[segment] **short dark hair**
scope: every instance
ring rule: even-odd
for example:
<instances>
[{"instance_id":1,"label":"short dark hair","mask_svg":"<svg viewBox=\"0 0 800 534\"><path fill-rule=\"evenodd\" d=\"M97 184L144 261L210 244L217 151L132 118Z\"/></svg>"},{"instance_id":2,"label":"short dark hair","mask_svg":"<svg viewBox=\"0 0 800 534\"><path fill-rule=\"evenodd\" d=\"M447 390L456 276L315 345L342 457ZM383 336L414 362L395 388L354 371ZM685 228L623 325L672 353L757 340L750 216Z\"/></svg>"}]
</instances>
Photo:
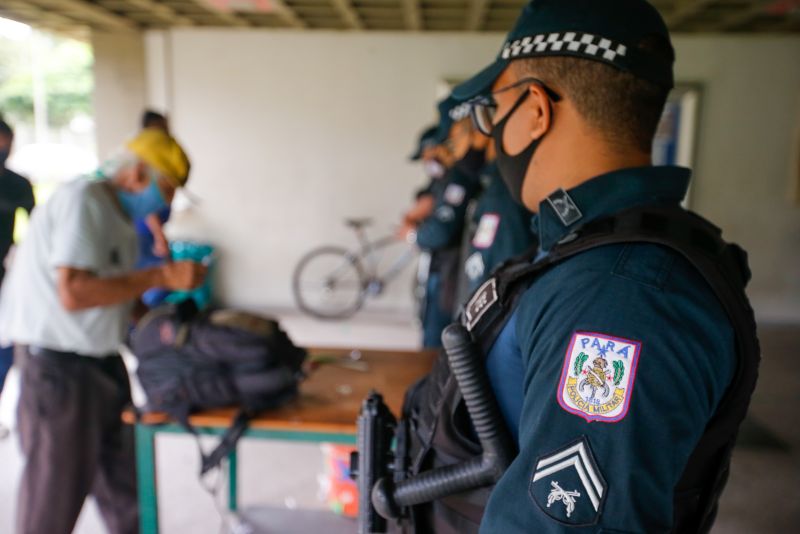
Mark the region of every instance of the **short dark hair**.
<instances>
[{"instance_id":1,"label":"short dark hair","mask_svg":"<svg viewBox=\"0 0 800 534\"><path fill-rule=\"evenodd\" d=\"M165 115L149 109L143 112L141 122L141 128L147 128L155 126L161 126L166 123L167 120Z\"/></svg>"},{"instance_id":2,"label":"short dark hair","mask_svg":"<svg viewBox=\"0 0 800 534\"><path fill-rule=\"evenodd\" d=\"M517 73L520 77L535 76L547 83L551 83L575 104L578 111L588 123L599 131L609 143L626 148L634 148L647 152L651 152L653 139L670 90L598 61L574 57L554 56L517 60L513 62ZM674 56L671 45L664 39L655 37L642 42L639 47L659 56L672 60Z\"/></svg>"},{"instance_id":3,"label":"short dark hair","mask_svg":"<svg viewBox=\"0 0 800 534\"><path fill-rule=\"evenodd\" d=\"M0 120L0 135L2 135L13 139L14 135L13 130L9 124L5 122L1 117Z\"/></svg>"}]
</instances>

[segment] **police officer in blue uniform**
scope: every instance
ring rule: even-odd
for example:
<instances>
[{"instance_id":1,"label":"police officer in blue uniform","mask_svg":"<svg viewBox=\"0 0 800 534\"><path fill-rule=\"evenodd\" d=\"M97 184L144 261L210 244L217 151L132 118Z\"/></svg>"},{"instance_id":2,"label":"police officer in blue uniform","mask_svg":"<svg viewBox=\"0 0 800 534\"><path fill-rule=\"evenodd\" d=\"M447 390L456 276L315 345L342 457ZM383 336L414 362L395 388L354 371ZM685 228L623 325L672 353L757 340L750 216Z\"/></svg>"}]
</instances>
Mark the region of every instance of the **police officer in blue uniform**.
<instances>
[{"instance_id":1,"label":"police officer in blue uniform","mask_svg":"<svg viewBox=\"0 0 800 534\"><path fill-rule=\"evenodd\" d=\"M437 159L434 149L439 143L438 139L439 125L437 124L426 127L420 134L415 151L408 159L413 162L422 162L426 176L432 180L442 177L445 173L446 169ZM419 191L424 191L427 187Z\"/></svg>"},{"instance_id":2,"label":"police officer in blue uniform","mask_svg":"<svg viewBox=\"0 0 800 534\"><path fill-rule=\"evenodd\" d=\"M489 146L486 154L492 153L491 160L480 173L483 184L483 192L476 201L474 210L471 216L474 231L469 240L464 265L464 271L468 285L468 294L472 294L498 265L507 260L524 252L536 243L536 238L531 226L531 212L522 205L514 201L500 174L494 159L493 147Z\"/></svg>"},{"instance_id":3,"label":"police officer in blue uniform","mask_svg":"<svg viewBox=\"0 0 800 534\"><path fill-rule=\"evenodd\" d=\"M525 8L493 64L454 90L455 97L471 101L475 123L495 141L498 168L513 198L535 213L534 227L539 246L528 257L504 267L481 286L467 304L461 321L485 354L488 378L517 453L490 493L477 490L440 499L411 513L417 532L477 532L489 534L568 532L708 532L714 520L719 496L725 484L735 437L755 385L759 355L753 316L743 289L749 277L744 251L721 240L718 228L679 207L690 181L689 169L651 166L651 141L673 80L673 51L664 21L646 0L532 0ZM404 413L409 421L411 474L473 458L479 449L446 366L440 359L431 375L411 392ZM454 477L455 469L438 478Z\"/></svg>"},{"instance_id":4,"label":"police officer in blue uniform","mask_svg":"<svg viewBox=\"0 0 800 534\"><path fill-rule=\"evenodd\" d=\"M438 105L441 118L437 133L436 141L447 148L454 162L448 169L441 192L435 199L434 213L417 228L416 239L419 246L424 249L437 250L458 246L464 227L466 209L469 203L481 190L480 171L484 164L484 153L487 140L485 136L474 130L469 117L469 107L451 98L447 98Z\"/></svg>"},{"instance_id":5,"label":"police officer in blue uniform","mask_svg":"<svg viewBox=\"0 0 800 534\"><path fill-rule=\"evenodd\" d=\"M461 264L460 245L465 226L465 217L468 204L480 191L479 169L483 166L484 135L476 135L469 116L469 107L449 97L437 104L440 120L435 137L431 140L444 153L440 159L448 167L443 182L434 184L432 214L415 227L407 226L400 231L400 237L415 243L424 251L430 254L430 262L423 317L423 346L427 348L441 347L441 332L452 320L454 316L458 273Z\"/></svg>"},{"instance_id":6,"label":"police officer in blue uniform","mask_svg":"<svg viewBox=\"0 0 800 534\"><path fill-rule=\"evenodd\" d=\"M444 178L447 172L443 149L438 140L439 124L426 128L420 135L415 151L408 159L413 162L421 162L428 181L424 186L415 192L413 205L403 216L402 226L398 231L398 236L405 239L408 232L415 229L421 222L432 214L435 198L442 192L445 182Z\"/></svg>"}]
</instances>

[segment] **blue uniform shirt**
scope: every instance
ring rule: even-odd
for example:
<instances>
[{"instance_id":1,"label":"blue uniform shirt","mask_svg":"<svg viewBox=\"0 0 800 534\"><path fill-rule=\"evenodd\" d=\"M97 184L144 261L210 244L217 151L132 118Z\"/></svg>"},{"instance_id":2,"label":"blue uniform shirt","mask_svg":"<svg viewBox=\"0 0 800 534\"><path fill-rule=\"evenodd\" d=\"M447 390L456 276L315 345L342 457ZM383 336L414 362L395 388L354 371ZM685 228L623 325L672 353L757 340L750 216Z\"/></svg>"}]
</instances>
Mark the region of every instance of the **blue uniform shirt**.
<instances>
[{"instance_id":1,"label":"blue uniform shirt","mask_svg":"<svg viewBox=\"0 0 800 534\"><path fill-rule=\"evenodd\" d=\"M486 280L493 270L504 261L525 251L535 243L535 237L531 229L531 213L524 207L514 201L494 162L484 168L481 174L481 179L486 180L487 184L484 191L477 200L472 218L476 230L470 241L464 265L465 273L467 277L469 293L474 292L482 282Z\"/></svg>"},{"instance_id":2,"label":"blue uniform shirt","mask_svg":"<svg viewBox=\"0 0 800 534\"><path fill-rule=\"evenodd\" d=\"M723 309L699 273L679 253L659 245L634 243L599 247L573 256L533 280L487 357L487 369L503 415L518 442L519 453L491 495L480 529L485 534L572 532L662 532L670 529L673 513L673 492L688 459L731 380L736 366L733 329ZM582 217L566 226L548 200L542 203L535 221L542 256L580 224L633 207L651 204L679 204L689 184L689 170L672 167L625 169L597 177L567 192Z\"/></svg>"},{"instance_id":3,"label":"blue uniform shirt","mask_svg":"<svg viewBox=\"0 0 800 534\"><path fill-rule=\"evenodd\" d=\"M454 167L449 170L440 193L436 195L434 211L417 229L417 244L423 249L435 251L459 246L465 223L465 215L469 201L480 192L480 183L477 175L472 175L462 171L458 167Z\"/></svg>"},{"instance_id":4,"label":"blue uniform shirt","mask_svg":"<svg viewBox=\"0 0 800 534\"><path fill-rule=\"evenodd\" d=\"M426 291L425 312L423 316L423 347L432 348L441 347L441 334L444 328L452 322L456 304L457 282L457 274L460 268L460 245L465 226L465 217L468 204L480 191L480 182L477 174L465 172L457 166L449 169L443 182L435 193L434 213L417 227L417 246L431 253L430 271Z\"/></svg>"}]
</instances>

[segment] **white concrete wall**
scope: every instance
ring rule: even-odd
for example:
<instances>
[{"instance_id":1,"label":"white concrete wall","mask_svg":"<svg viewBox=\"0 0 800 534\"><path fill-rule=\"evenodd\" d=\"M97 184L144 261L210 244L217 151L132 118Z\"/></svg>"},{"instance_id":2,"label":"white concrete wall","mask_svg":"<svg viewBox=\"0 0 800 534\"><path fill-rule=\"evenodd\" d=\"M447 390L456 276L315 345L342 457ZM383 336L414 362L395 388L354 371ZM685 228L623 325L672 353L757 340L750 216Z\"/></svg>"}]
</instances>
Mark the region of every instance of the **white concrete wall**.
<instances>
[{"instance_id":1,"label":"white concrete wall","mask_svg":"<svg viewBox=\"0 0 800 534\"><path fill-rule=\"evenodd\" d=\"M798 170L796 130L800 124L800 39L793 37L728 36L724 37L683 37L676 40L678 79L701 82L704 88L691 207L713 221L724 230L725 236L738 242L749 251L753 279L749 290L757 312L764 317L800 319L800 207L792 201L791 186Z\"/></svg>"},{"instance_id":2,"label":"white concrete wall","mask_svg":"<svg viewBox=\"0 0 800 534\"><path fill-rule=\"evenodd\" d=\"M408 203L412 191L424 181L420 172L404 160L420 127L434 119L432 104L440 80L467 77L493 57L502 40L502 35L304 33L197 29L146 36L149 97L153 105L168 105L175 134L184 142L194 162L191 188L205 200L195 209L177 217L172 232L208 239L220 245L222 262L219 274L221 294L228 303L257 307L291 305L290 278L293 265L315 243L348 242L350 236L338 222L345 216L371 216L386 231ZM780 37L711 37L676 37L678 81L702 82L704 89L692 208L720 223L729 239L738 240L750 250L755 277L751 291L759 308L800 316L800 211L788 201L793 130L800 116L800 39ZM408 307L406 284L382 301L385 307Z\"/></svg>"},{"instance_id":3,"label":"white concrete wall","mask_svg":"<svg viewBox=\"0 0 800 534\"><path fill-rule=\"evenodd\" d=\"M219 30L175 30L171 37L171 58L164 63L165 40L157 35L147 36L148 63L172 64L170 83L152 78L150 85L173 93L152 96L162 102L173 102L169 111L175 135L185 144L194 166L189 188L204 199L195 211L177 215L171 233L206 238L220 247L219 287L226 301L245 306L291 306L290 279L294 265L312 246L325 243L351 244L354 240L341 222L346 216L374 217L373 236L389 232L424 181L421 170L405 161L421 128L435 119L434 98L442 79L466 76L492 58L499 36L462 37L433 35L251 32ZM374 306L385 308L409 308L410 281L400 281Z\"/></svg>"},{"instance_id":4,"label":"white concrete wall","mask_svg":"<svg viewBox=\"0 0 800 534\"><path fill-rule=\"evenodd\" d=\"M98 158L101 161L116 149L138 129L138 122L147 100L146 94L145 55L142 34L129 32L115 33L92 32L91 39L94 56L94 66L93 70L95 86L93 100L96 128Z\"/></svg>"}]
</instances>

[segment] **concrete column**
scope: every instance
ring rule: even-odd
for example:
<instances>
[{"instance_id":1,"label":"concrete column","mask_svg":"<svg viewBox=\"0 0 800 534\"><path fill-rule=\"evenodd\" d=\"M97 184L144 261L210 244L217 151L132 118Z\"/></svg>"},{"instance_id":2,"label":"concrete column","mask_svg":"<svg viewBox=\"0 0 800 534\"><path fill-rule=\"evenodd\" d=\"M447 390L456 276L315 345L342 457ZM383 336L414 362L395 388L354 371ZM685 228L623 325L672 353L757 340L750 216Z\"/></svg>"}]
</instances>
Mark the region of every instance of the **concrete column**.
<instances>
[{"instance_id":1,"label":"concrete column","mask_svg":"<svg viewBox=\"0 0 800 534\"><path fill-rule=\"evenodd\" d=\"M156 111L168 113L172 110L172 66L171 61L172 53L171 48L172 38L170 30L151 30L144 33L144 42L146 63L147 85L147 105Z\"/></svg>"},{"instance_id":2,"label":"concrete column","mask_svg":"<svg viewBox=\"0 0 800 534\"><path fill-rule=\"evenodd\" d=\"M144 43L142 33L109 33L93 32L91 38L94 54L94 112L96 128L98 159L102 161L138 130L140 116L145 107L147 91Z\"/></svg>"}]
</instances>

